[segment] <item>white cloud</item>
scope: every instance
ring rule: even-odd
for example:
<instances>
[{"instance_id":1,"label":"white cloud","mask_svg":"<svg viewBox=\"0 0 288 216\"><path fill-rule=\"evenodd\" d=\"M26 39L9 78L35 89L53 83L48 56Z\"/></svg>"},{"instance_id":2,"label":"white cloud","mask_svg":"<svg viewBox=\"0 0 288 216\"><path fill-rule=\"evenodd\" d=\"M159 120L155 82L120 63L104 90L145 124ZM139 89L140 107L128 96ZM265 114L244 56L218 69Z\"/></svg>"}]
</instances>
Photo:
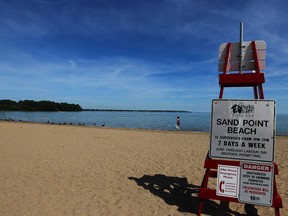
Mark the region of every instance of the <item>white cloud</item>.
<instances>
[{"instance_id":1,"label":"white cloud","mask_svg":"<svg viewBox=\"0 0 288 216\"><path fill-rule=\"evenodd\" d=\"M210 109L209 98L218 98L217 55L219 45L223 42L239 41L239 22L244 20L244 40L260 39L267 41L267 61L266 80L267 90L276 95L279 91L286 95L287 90L284 86L287 75L288 43L286 38L287 3L283 1L270 1L230 2L224 5L221 1L204 1L174 0L129 2L129 4L116 4L117 1L104 1L100 4L91 1L37 0L29 2L23 1L0 2L1 17L0 64L0 96L16 95L20 90L22 95L33 95L39 98L43 96L51 98L76 98L80 101L92 99L103 102L112 100L128 104L131 98L139 103L150 100L154 102L158 100L161 105L170 103L171 99L179 101L184 105L187 101L194 100L201 104L207 103ZM227 96L235 97L234 91L227 91ZM239 95L250 95L250 91L241 91Z\"/></svg>"}]
</instances>

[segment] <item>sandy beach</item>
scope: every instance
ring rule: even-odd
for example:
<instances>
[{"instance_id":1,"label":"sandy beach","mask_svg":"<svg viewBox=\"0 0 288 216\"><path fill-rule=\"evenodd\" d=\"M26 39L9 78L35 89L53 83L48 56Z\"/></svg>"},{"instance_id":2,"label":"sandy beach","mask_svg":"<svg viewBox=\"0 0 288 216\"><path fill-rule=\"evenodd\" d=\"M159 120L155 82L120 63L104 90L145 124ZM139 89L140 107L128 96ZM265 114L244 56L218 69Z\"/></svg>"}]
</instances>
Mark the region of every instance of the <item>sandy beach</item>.
<instances>
[{"instance_id":1,"label":"sandy beach","mask_svg":"<svg viewBox=\"0 0 288 216\"><path fill-rule=\"evenodd\" d=\"M197 215L198 205L198 189L200 185L205 171L203 167L205 157L209 148L209 134L177 131L156 131L119 129L28 123L0 122L0 216L7 216L42 216L77 215L81 216L110 215ZM276 177L278 190L282 198L284 208L280 210L282 216L288 215L288 165L287 161L288 149L288 137L281 136L276 138L276 148L275 157L279 169L280 175ZM247 215L242 204L231 203L230 208L226 213L219 210L219 202L212 200L204 203L203 215ZM274 209L269 207L256 206L259 215L274 215Z\"/></svg>"}]
</instances>

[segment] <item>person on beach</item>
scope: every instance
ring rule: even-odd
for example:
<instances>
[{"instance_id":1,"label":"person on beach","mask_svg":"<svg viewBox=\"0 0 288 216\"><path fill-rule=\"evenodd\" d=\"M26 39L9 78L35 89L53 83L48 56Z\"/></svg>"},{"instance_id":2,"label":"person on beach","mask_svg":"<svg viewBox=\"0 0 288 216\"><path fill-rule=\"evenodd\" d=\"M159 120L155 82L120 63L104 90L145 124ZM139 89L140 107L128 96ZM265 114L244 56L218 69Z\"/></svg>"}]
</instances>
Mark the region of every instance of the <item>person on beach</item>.
<instances>
[{"instance_id":1,"label":"person on beach","mask_svg":"<svg viewBox=\"0 0 288 216\"><path fill-rule=\"evenodd\" d=\"M175 126L177 130L180 130L180 118L181 117L177 116L176 121L176 125Z\"/></svg>"}]
</instances>

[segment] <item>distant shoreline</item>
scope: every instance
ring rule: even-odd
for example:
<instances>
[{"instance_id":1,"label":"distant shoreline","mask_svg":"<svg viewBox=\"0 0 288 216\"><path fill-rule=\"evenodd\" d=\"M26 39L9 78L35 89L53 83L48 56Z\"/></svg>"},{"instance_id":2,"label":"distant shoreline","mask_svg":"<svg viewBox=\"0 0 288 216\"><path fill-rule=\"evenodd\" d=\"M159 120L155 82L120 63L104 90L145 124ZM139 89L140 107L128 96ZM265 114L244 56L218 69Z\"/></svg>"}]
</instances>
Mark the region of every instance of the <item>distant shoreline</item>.
<instances>
[{"instance_id":1,"label":"distant shoreline","mask_svg":"<svg viewBox=\"0 0 288 216\"><path fill-rule=\"evenodd\" d=\"M83 111L82 107L78 104L71 104L64 102L58 103L60 102L49 101L41 100L43 101L25 100L15 101L8 99L3 99L5 100L0 100L0 111L32 111L30 112L36 111L34 112L41 111L71 111L69 112L76 111Z\"/></svg>"},{"instance_id":2,"label":"distant shoreline","mask_svg":"<svg viewBox=\"0 0 288 216\"><path fill-rule=\"evenodd\" d=\"M176 110L138 110L122 109L84 109L81 111L100 111L111 112L109 111L114 112L164 112L181 113L193 113L192 111L188 111Z\"/></svg>"},{"instance_id":3,"label":"distant shoreline","mask_svg":"<svg viewBox=\"0 0 288 216\"><path fill-rule=\"evenodd\" d=\"M85 111L102 112L159 112L178 113L195 113L191 111L173 110L135 110L123 109L125 110L119 109L83 109L80 111L64 111L66 110L58 111L40 110L12 110L6 109L8 110L0 110L1 111L6 112L81 112Z\"/></svg>"},{"instance_id":4,"label":"distant shoreline","mask_svg":"<svg viewBox=\"0 0 288 216\"><path fill-rule=\"evenodd\" d=\"M0 111L6 111L10 112L14 111L33 112L70 112L91 111L95 111L116 112L163 112L184 113L194 113L190 111L176 110L158 110L154 109L150 110L144 109L97 109L94 108L90 109L84 109L78 104L71 104L64 102L59 103L59 102L41 100L43 101L26 100L23 100L15 101L8 99L4 99L0 100Z\"/></svg>"}]
</instances>

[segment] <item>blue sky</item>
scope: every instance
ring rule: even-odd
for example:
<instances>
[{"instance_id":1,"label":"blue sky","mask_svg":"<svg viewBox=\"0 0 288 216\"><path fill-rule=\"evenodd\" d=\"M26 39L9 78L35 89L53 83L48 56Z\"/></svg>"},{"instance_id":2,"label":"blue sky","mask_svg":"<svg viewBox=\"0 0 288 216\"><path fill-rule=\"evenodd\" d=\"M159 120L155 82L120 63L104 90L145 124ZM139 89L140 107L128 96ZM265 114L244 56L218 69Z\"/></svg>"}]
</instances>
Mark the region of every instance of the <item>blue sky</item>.
<instances>
[{"instance_id":1,"label":"blue sky","mask_svg":"<svg viewBox=\"0 0 288 216\"><path fill-rule=\"evenodd\" d=\"M263 40L267 42L267 62L265 72L266 82L264 86L265 99L276 99L278 112L288 112L288 0L251 0L247 1L183 0L65 0L0 0L0 99L21 100L25 99L40 100L51 100L59 102L78 103L84 108L147 109L210 111L212 99L217 98L219 94L218 77L218 48L222 42L239 42L239 22L244 21L244 41ZM252 88L225 88L224 98L242 98L253 99Z\"/></svg>"}]
</instances>

